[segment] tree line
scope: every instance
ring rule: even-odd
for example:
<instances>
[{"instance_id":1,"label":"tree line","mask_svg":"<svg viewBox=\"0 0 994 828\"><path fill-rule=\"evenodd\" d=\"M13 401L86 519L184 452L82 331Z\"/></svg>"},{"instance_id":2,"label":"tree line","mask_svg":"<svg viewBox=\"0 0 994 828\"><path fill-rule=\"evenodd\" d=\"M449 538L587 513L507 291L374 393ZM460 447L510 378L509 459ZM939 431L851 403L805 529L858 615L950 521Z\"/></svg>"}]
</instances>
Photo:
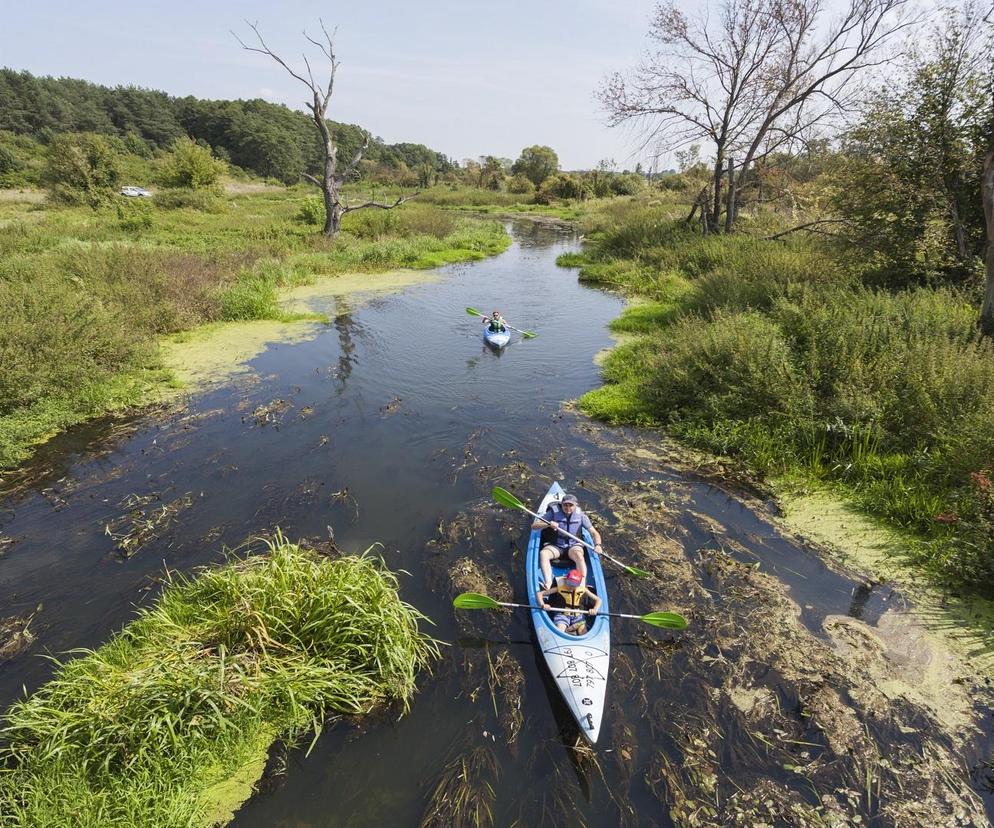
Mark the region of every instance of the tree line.
<instances>
[{"instance_id":1,"label":"tree line","mask_svg":"<svg viewBox=\"0 0 994 828\"><path fill-rule=\"evenodd\" d=\"M307 115L263 100L203 100L192 96L172 97L163 92L130 86L108 87L77 79L44 77L0 67L0 130L48 144L60 132L93 133L121 138L132 152L142 154L172 147L178 139L189 137L212 148L217 156L251 172L289 184L299 182L305 173L315 174L324 162L323 148ZM418 143L387 144L380 138L372 138L364 156L368 167L425 177L438 176L456 168L447 156ZM330 122L344 154L352 156L363 143L365 131L357 125Z\"/></svg>"}]
</instances>

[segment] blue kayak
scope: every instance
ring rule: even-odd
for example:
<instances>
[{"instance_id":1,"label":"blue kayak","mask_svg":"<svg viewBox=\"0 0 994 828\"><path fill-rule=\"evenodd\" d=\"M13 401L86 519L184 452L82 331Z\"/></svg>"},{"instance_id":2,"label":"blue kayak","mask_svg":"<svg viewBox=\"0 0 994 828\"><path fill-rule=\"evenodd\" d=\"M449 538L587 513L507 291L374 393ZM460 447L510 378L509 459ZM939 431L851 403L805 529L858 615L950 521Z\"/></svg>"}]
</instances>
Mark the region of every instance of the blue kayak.
<instances>
[{"instance_id":1,"label":"blue kayak","mask_svg":"<svg viewBox=\"0 0 994 828\"><path fill-rule=\"evenodd\" d=\"M484 328L483 337L485 342L496 349L500 350L508 344L510 339L510 332L506 330L498 332L492 332L487 324Z\"/></svg>"},{"instance_id":2,"label":"blue kayak","mask_svg":"<svg viewBox=\"0 0 994 828\"><path fill-rule=\"evenodd\" d=\"M530 613L541 653L552 678L578 725L580 732L592 746L596 741L601 727L606 694L610 652L610 618L601 614L588 621L587 633L575 635L559 631L553 624L549 612L533 608ZM581 529L581 538L592 546L586 551L588 587L601 598L600 613L609 612L608 599L600 558L592 549L593 541L587 529ZM541 543L541 530L532 530L526 555L526 585L529 604L533 604L542 579L539 551ZM558 483L554 482L536 510L539 515L544 515L549 504L558 501L565 493ZM553 561L553 576L564 576L572 564L559 566Z\"/></svg>"}]
</instances>

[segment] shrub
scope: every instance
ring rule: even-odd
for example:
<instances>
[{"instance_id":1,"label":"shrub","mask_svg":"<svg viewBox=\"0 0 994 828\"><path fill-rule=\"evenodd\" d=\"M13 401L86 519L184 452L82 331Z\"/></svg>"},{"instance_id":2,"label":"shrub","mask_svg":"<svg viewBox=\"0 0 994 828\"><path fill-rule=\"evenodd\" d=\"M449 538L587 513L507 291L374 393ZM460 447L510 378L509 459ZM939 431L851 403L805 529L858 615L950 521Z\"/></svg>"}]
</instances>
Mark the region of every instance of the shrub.
<instances>
[{"instance_id":1,"label":"shrub","mask_svg":"<svg viewBox=\"0 0 994 828\"><path fill-rule=\"evenodd\" d=\"M651 394L657 410L674 415L740 421L761 418L771 424L784 419L802 418L811 410L811 398L806 380L794 363L789 346L777 326L758 313L719 313L709 320L686 316L664 331L664 342L652 369Z\"/></svg>"},{"instance_id":2,"label":"shrub","mask_svg":"<svg viewBox=\"0 0 994 828\"><path fill-rule=\"evenodd\" d=\"M323 225L325 218L325 208L322 196L312 196L301 201L296 215L296 219L308 225Z\"/></svg>"},{"instance_id":3,"label":"shrub","mask_svg":"<svg viewBox=\"0 0 994 828\"><path fill-rule=\"evenodd\" d=\"M94 208L110 200L113 196L120 180L118 159L109 142L103 135L85 134L66 134L55 136L49 146L44 177L45 185L53 201L73 205L88 205Z\"/></svg>"},{"instance_id":4,"label":"shrub","mask_svg":"<svg viewBox=\"0 0 994 828\"><path fill-rule=\"evenodd\" d=\"M508 179L507 184L507 192L515 194L533 195L536 189L535 186L525 175L517 174Z\"/></svg>"},{"instance_id":5,"label":"shrub","mask_svg":"<svg viewBox=\"0 0 994 828\"><path fill-rule=\"evenodd\" d=\"M227 166L223 161L214 157L209 148L201 146L191 139L179 138L172 146L170 154L166 158L161 177L161 182L168 187L198 190L216 187Z\"/></svg>"},{"instance_id":6,"label":"shrub","mask_svg":"<svg viewBox=\"0 0 994 828\"><path fill-rule=\"evenodd\" d=\"M151 229L153 225L152 206L143 200L136 200L125 204L118 204L116 209L120 228L127 232L139 232Z\"/></svg>"}]
</instances>

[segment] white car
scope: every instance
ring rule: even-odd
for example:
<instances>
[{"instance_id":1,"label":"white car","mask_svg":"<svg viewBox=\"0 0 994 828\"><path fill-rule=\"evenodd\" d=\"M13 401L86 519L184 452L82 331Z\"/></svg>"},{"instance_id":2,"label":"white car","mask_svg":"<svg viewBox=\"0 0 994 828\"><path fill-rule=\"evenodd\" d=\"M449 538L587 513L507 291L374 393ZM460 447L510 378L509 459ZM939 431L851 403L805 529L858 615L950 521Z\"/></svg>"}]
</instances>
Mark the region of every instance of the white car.
<instances>
[{"instance_id":1,"label":"white car","mask_svg":"<svg viewBox=\"0 0 994 828\"><path fill-rule=\"evenodd\" d=\"M120 191L121 195L129 197L151 197L152 193L149 191L137 186L124 186Z\"/></svg>"}]
</instances>

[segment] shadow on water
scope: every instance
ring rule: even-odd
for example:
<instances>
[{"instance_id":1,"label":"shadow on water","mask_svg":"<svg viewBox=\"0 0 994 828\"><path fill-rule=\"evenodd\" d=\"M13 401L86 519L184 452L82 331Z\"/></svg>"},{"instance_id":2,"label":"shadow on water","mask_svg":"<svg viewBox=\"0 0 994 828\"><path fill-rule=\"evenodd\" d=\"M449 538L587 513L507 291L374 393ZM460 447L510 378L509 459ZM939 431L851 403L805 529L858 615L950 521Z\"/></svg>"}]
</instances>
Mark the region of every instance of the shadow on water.
<instances>
[{"instance_id":1,"label":"shadow on water","mask_svg":"<svg viewBox=\"0 0 994 828\"><path fill-rule=\"evenodd\" d=\"M341 548L359 551L379 541L386 564L402 571L402 594L437 623L431 633L452 644L403 719L389 713L328 729L308 758L290 750L286 778L241 808L236 826L362 826L439 824L451 813L437 807L464 771L478 781L476 806L490 809L492 825L713 825L738 812L781 825L818 810L823 794L876 825L902 824L889 810L888 776L871 759L951 750L910 702L890 702L886 713L872 714L849 694L859 689L826 642L825 618L842 614L873 625L899 601L884 587L843 577L735 495L660 461L628 462L629 448L660 443L661 436L594 427L562 411L561 400L576 398L600 380L592 357L611 343L605 325L621 311L621 299L581 284L554 259L579 245L573 235L526 221L513 224L514 245L494 259L441 269L442 282L409 287L390 297L328 297L322 310L333 321L307 342L273 346L253 362L254 376L193 399L186 413L95 423L56 440L40 452L29 473L7 478L0 523L0 592L4 616L37 612L29 651L0 666L0 700L5 705L51 676L51 663L35 656L101 644L153 595L163 568L186 570L223 559L221 550L279 525L290 537L333 538ZM495 506L487 493L496 483L534 501L555 478L577 492L616 554L656 573L648 584L608 571L612 604L623 611L681 608L692 627L679 635L631 622L615 624L607 719L596 754L576 749L577 731L536 653L527 615L510 613L456 617L450 568L468 559L511 595L521 590L526 521ZM466 316L464 307L498 307L515 325L540 334L497 353L482 343L478 320ZM125 558L113 536L142 526ZM989 773L973 757L975 789L989 789ZM170 520L154 518L175 503L188 504ZM801 612L797 625L780 583ZM882 786L866 795L867 773Z\"/></svg>"}]
</instances>

